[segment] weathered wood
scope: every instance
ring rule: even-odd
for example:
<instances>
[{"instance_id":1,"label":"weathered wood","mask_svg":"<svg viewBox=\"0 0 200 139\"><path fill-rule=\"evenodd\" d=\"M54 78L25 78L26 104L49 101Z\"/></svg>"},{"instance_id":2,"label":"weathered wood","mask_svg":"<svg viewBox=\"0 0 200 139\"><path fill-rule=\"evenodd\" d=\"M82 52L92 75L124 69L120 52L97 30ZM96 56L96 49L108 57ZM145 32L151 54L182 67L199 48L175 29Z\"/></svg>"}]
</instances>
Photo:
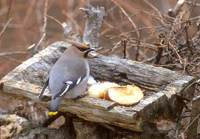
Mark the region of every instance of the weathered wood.
<instances>
[{"instance_id":1,"label":"weathered wood","mask_svg":"<svg viewBox=\"0 0 200 139\"><path fill-rule=\"evenodd\" d=\"M64 112L69 112L74 114L83 119L94 122L113 125L134 131L143 131L144 121L151 121L159 116L169 115L169 110L175 109L177 106L168 105L171 100L176 100L176 95L185 95L189 92L183 90L185 86L189 84L194 78L190 76L185 76L173 71L166 69L145 64L124 59L112 58L100 55L98 58L90 59L89 62L91 69L91 73L96 79L114 81L123 84L132 84L134 83L145 88L149 88L145 92L145 98L135 105L127 107L123 106L120 106L113 102L101 99L91 98L87 96L77 100L64 99L61 104L60 110ZM34 100L42 105L47 106L48 103L43 102L39 102L37 97L41 90L41 87L45 80L52 65L61 54L65 48L70 47L69 44L62 42L58 42L53 44L30 59L26 61L11 72L1 80L2 87L4 92L13 94ZM191 85L187 90L191 89ZM150 93L149 90L153 90Z\"/></svg>"},{"instance_id":2,"label":"weathered wood","mask_svg":"<svg viewBox=\"0 0 200 139\"><path fill-rule=\"evenodd\" d=\"M158 67L156 67L142 63L130 60L124 59L122 59L115 57L99 56L98 58L89 60L92 72L91 74L95 77L102 80L110 80L121 83L126 83L124 84L131 83L135 83L140 85L141 86L148 87L151 89L157 89L168 84L174 80L179 78L183 76L179 74L178 73L164 68Z\"/></svg>"},{"instance_id":3,"label":"weathered wood","mask_svg":"<svg viewBox=\"0 0 200 139\"><path fill-rule=\"evenodd\" d=\"M117 109L111 109L116 105L114 104L116 103L105 100L88 97L87 97L76 100L63 100L60 107L60 110L64 112L69 112L75 114L79 117L83 118L83 119L95 122L111 124L111 125L115 125L126 128L131 129L135 131L140 131L142 130L139 121L134 121L133 116L137 114L133 111L133 112L124 111L124 113L123 113ZM4 85L4 91L12 94L16 94L20 96L23 96L38 102L38 94L41 90L41 87L31 84L27 83L19 82L13 85L13 82L5 82ZM29 92L32 88L33 92L31 93ZM44 104L42 105L48 105L46 104L42 103Z\"/></svg>"},{"instance_id":4,"label":"weathered wood","mask_svg":"<svg viewBox=\"0 0 200 139\"><path fill-rule=\"evenodd\" d=\"M87 18L84 31L83 38L83 43L91 45L89 46L95 48L99 47L100 28L101 28L104 16L105 16L105 11L104 7L94 7L90 5L89 4L87 8L82 8L82 10L84 10L87 16Z\"/></svg>"},{"instance_id":5,"label":"weathered wood","mask_svg":"<svg viewBox=\"0 0 200 139\"><path fill-rule=\"evenodd\" d=\"M164 90L166 91L165 95L167 96L170 109L169 110L171 111L169 111L173 119L177 118L180 114L182 111L183 107L185 107L184 99L185 100L192 100L193 96L194 96L195 82L196 82L194 77L188 76L184 76L180 79L178 79L174 81L165 87ZM178 92L180 93L177 93Z\"/></svg>"},{"instance_id":6,"label":"weathered wood","mask_svg":"<svg viewBox=\"0 0 200 139\"><path fill-rule=\"evenodd\" d=\"M6 114L0 114L0 138L2 139L6 139L13 138L20 133L26 130L30 127L30 122L26 119L22 117L20 117L14 114L10 115Z\"/></svg>"}]
</instances>

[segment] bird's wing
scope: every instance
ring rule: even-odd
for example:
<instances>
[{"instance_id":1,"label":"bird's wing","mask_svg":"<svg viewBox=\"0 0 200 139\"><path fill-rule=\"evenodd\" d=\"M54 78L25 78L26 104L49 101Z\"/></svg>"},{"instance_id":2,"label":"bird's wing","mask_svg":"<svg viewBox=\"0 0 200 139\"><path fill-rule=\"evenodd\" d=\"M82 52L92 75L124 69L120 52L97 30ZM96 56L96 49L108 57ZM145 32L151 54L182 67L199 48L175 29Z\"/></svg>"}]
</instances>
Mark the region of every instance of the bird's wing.
<instances>
[{"instance_id":1,"label":"bird's wing","mask_svg":"<svg viewBox=\"0 0 200 139\"><path fill-rule=\"evenodd\" d=\"M47 87L49 83L49 78L48 78L45 83L40 94L39 95L39 99L42 100L44 92Z\"/></svg>"},{"instance_id":2,"label":"bird's wing","mask_svg":"<svg viewBox=\"0 0 200 139\"><path fill-rule=\"evenodd\" d=\"M65 81L64 84L64 85L59 93L54 96L54 99L58 97L61 97L65 95L69 90L73 88L81 82L85 76L81 77L77 78L79 79L69 80Z\"/></svg>"}]
</instances>

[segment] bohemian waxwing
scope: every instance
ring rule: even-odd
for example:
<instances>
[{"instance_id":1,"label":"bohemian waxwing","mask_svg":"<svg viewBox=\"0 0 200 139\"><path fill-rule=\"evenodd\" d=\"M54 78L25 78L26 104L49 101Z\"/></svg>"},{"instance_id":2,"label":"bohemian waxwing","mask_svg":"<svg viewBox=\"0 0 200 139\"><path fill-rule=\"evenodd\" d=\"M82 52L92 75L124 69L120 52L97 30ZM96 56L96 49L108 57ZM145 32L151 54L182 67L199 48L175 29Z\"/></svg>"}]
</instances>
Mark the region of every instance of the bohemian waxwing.
<instances>
[{"instance_id":1,"label":"bohemian waxwing","mask_svg":"<svg viewBox=\"0 0 200 139\"><path fill-rule=\"evenodd\" d=\"M41 99L44 92L47 87L47 85L52 96L50 106L50 112L48 113L50 116L58 114L57 113L57 111L59 107L62 97L73 99L83 96L86 94L87 84L88 79L90 70L89 67L87 60L85 59L88 53L94 49L87 48L86 50L72 46L68 48L67 49L57 61L51 69L49 75L49 77L44 86L39 97Z\"/></svg>"}]
</instances>

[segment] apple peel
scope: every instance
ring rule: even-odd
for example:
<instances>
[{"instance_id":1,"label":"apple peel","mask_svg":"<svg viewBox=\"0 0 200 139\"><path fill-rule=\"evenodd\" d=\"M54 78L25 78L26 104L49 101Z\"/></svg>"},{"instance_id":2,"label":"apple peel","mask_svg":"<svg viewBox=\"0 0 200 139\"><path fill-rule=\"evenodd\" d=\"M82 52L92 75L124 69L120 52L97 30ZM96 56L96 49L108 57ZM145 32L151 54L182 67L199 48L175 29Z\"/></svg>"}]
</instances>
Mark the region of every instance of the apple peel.
<instances>
[{"instance_id":1,"label":"apple peel","mask_svg":"<svg viewBox=\"0 0 200 139\"><path fill-rule=\"evenodd\" d=\"M144 95L141 89L138 87L134 85L128 85L126 86L112 87L108 89L108 95L109 99L122 105L132 105L138 103L144 96Z\"/></svg>"},{"instance_id":2,"label":"apple peel","mask_svg":"<svg viewBox=\"0 0 200 139\"><path fill-rule=\"evenodd\" d=\"M100 82L102 83L97 83L92 85L92 86L89 87L88 91L88 95L91 97L106 99L108 98L108 97L107 93L109 88L115 87L119 87L119 85L115 83L109 82Z\"/></svg>"}]
</instances>

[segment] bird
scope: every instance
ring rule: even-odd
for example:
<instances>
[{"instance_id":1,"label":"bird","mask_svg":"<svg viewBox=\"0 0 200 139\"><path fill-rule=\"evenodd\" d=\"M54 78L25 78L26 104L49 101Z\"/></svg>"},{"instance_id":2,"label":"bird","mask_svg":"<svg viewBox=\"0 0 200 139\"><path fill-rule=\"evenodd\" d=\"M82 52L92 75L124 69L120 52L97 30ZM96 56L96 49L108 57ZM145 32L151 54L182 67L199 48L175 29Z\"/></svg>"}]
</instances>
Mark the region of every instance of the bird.
<instances>
[{"instance_id":1,"label":"bird","mask_svg":"<svg viewBox=\"0 0 200 139\"><path fill-rule=\"evenodd\" d=\"M44 92L47 87L48 87L51 95L52 95L50 105L50 110L48 113L49 116L52 116L57 115L59 107L60 104L63 97L71 99L75 99L80 97L86 95L87 83L89 77L90 71L89 65L87 59L86 60L88 53L95 50L92 48L81 47L73 46L72 44L72 46L66 49L62 55L56 62L50 70L48 78L44 85L42 90L39 96L40 101L41 100Z\"/></svg>"}]
</instances>

